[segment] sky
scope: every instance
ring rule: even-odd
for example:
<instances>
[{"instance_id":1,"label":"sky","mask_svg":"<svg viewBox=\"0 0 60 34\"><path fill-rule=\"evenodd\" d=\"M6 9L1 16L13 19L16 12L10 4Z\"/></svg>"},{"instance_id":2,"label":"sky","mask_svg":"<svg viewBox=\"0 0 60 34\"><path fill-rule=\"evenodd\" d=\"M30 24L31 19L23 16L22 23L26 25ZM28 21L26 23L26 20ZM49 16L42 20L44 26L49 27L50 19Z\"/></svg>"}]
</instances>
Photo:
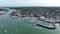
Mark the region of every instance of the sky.
<instances>
[{"instance_id":1,"label":"sky","mask_svg":"<svg viewBox=\"0 0 60 34\"><path fill-rule=\"evenodd\" d=\"M60 0L0 0L0 6L60 6Z\"/></svg>"}]
</instances>

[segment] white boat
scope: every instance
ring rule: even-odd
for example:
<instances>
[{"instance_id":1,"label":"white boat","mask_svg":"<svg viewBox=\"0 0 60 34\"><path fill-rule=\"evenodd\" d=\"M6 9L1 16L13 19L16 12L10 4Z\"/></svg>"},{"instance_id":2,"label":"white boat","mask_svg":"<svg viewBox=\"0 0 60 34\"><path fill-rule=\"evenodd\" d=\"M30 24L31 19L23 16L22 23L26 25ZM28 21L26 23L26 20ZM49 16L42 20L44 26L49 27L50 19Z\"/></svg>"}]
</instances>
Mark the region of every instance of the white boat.
<instances>
[{"instance_id":1,"label":"white boat","mask_svg":"<svg viewBox=\"0 0 60 34\"><path fill-rule=\"evenodd\" d=\"M55 25L49 22L45 21L39 21L39 23L38 21L36 25L39 26L40 26L50 29L55 29L57 27Z\"/></svg>"}]
</instances>

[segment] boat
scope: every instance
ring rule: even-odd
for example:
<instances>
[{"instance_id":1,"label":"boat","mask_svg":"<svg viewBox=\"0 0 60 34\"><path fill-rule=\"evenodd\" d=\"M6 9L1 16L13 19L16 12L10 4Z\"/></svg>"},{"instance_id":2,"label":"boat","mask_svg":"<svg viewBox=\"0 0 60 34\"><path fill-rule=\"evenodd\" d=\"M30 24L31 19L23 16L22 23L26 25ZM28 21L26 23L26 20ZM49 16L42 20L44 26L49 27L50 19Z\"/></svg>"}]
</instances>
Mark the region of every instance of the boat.
<instances>
[{"instance_id":1,"label":"boat","mask_svg":"<svg viewBox=\"0 0 60 34\"><path fill-rule=\"evenodd\" d=\"M50 29L55 29L56 28L54 24L46 21L41 21L35 24L38 26L39 26Z\"/></svg>"}]
</instances>

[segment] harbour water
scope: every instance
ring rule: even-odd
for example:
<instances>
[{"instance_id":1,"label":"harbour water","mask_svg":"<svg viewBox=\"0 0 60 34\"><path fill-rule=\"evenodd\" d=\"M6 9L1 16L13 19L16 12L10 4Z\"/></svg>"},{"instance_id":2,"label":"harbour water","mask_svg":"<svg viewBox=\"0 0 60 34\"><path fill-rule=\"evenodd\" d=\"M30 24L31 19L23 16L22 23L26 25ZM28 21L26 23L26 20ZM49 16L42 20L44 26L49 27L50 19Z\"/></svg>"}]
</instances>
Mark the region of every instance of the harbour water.
<instances>
[{"instance_id":1,"label":"harbour water","mask_svg":"<svg viewBox=\"0 0 60 34\"><path fill-rule=\"evenodd\" d=\"M58 25L56 29L49 29L41 27L33 26L31 25L33 24L29 24L29 22L24 21L20 19L15 18L11 18L9 15L9 14L11 11L11 9L9 13L8 11L5 15L1 15L0 18L0 34L60 34L60 27Z\"/></svg>"}]
</instances>

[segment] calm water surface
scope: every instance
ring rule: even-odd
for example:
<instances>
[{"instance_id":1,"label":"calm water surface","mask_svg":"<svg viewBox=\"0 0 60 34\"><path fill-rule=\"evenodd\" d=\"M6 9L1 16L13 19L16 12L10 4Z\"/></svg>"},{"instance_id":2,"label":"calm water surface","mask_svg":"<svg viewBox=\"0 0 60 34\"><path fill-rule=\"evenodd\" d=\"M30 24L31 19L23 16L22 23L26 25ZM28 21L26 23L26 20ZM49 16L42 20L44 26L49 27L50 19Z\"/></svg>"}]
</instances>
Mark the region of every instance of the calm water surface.
<instances>
[{"instance_id":1,"label":"calm water surface","mask_svg":"<svg viewBox=\"0 0 60 34\"><path fill-rule=\"evenodd\" d=\"M29 24L29 22L22 21L21 19L11 18L9 15L9 14L11 11L10 9L10 11L5 14L6 15L1 15L0 18L0 34L60 34L60 27L58 27L55 29L47 29L42 27L38 27L34 26L33 28L32 24Z\"/></svg>"}]
</instances>

